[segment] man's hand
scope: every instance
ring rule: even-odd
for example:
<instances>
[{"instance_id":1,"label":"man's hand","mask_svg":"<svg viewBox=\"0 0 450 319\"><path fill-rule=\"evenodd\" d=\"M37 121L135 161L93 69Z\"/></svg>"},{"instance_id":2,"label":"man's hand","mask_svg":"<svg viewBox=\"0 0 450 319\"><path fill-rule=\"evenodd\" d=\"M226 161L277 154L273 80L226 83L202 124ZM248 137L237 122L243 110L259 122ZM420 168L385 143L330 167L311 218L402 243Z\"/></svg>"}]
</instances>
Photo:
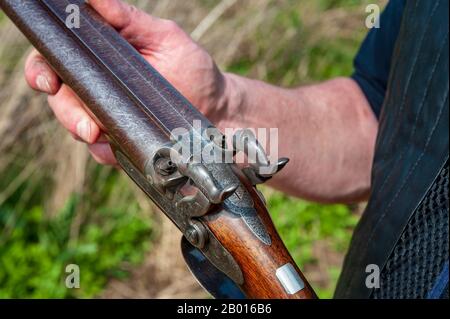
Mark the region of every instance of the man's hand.
<instances>
[{"instance_id":1,"label":"man's hand","mask_svg":"<svg viewBox=\"0 0 450 319\"><path fill-rule=\"evenodd\" d=\"M153 17L119 0L89 0L90 5L128 41L138 50L149 63L153 66L193 104L208 116L208 112L222 108L225 104L225 77L218 69L209 54L197 44L181 29L174 22ZM48 102L56 117L67 130L78 140L86 142L92 155L100 164L115 164L116 162L110 147L97 124L93 121L85 110L82 102L70 88L61 82L42 56L37 51L33 51L26 61L25 70L26 80L33 89L49 94Z\"/></svg>"}]
</instances>

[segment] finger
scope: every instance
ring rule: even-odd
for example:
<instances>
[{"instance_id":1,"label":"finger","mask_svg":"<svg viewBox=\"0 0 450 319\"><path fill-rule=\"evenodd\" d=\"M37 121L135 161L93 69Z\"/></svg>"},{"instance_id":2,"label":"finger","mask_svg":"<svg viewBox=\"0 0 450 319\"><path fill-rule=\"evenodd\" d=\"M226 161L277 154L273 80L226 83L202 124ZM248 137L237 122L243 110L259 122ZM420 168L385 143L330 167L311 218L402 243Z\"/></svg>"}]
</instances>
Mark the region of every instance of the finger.
<instances>
[{"instance_id":1,"label":"finger","mask_svg":"<svg viewBox=\"0 0 450 319\"><path fill-rule=\"evenodd\" d=\"M155 44L160 44L165 37L169 34L184 35L186 34L172 21L154 17L120 0L90 0L89 3L98 13L104 17L106 21L114 27L133 45L138 48L148 48Z\"/></svg>"},{"instance_id":2,"label":"finger","mask_svg":"<svg viewBox=\"0 0 450 319\"><path fill-rule=\"evenodd\" d=\"M25 76L26 80L30 86L32 88L39 91L50 94L55 94L59 89L61 84L59 79L55 72L51 68L44 58L37 50L33 49L27 58L25 65Z\"/></svg>"},{"instance_id":3,"label":"finger","mask_svg":"<svg viewBox=\"0 0 450 319\"><path fill-rule=\"evenodd\" d=\"M117 162L114 155L110 145L105 142L101 142L103 143L97 143L89 145L88 146L90 152L94 159L99 163L105 165L117 165Z\"/></svg>"},{"instance_id":4,"label":"finger","mask_svg":"<svg viewBox=\"0 0 450 319\"><path fill-rule=\"evenodd\" d=\"M96 123L92 119L85 110L81 101L67 85L62 85L60 90L54 95L50 95L48 98L48 102L56 117L69 132L75 135L88 144L92 144L96 142L100 135L100 129Z\"/></svg>"},{"instance_id":5,"label":"finger","mask_svg":"<svg viewBox=\"0 0 450 319\"><path fill-rule=\"evenodd\" d=\"M118 0L89 0L89 4L110 24L115 28L120 30L126 27L130 24L133 19L132 15L133 15L135 10L133 6Z\"/></svg>"},{"instance_id":6,"label":"finger","mask_svg":"<svg viewBox=\"0 0 450 319\"><path fill-rule=\"evenodd\" d=\"M109 143L109 141L104 134L105 133L100 133L99 137L97 139L94 144L97 143ZM69 131L69 132L74 139L80 142L86 142L77 134L73 133Z\"/></svg>"}]
</instances>

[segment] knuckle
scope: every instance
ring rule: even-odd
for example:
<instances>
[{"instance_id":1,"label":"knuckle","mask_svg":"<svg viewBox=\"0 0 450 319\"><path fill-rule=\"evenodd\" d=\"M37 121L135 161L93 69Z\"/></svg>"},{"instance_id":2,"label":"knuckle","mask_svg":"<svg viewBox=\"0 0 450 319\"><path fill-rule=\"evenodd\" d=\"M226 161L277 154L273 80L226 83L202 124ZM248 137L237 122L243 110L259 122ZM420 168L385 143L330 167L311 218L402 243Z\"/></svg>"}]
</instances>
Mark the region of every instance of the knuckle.
<instances>
[{"instance_id":1,"label":"knuckle","mask_svg":"<svg viewBox=\"0 0 450 319\"><path fill-rule=\"evenodd\" d=\"M162 22L167 30L173 32L177 32L181 30L179 26L175 21L171 20L163 20L163 22Z\"/></svg>"},{"instance_id":2,"label":"knuckle","mask_svg":"<svg viewBox=\"0 0 450 319\"><path fill-rule=\"evenodd\" d=\"M140 10L134 5L129 5L129 13L130 17L134 18L135 17L138 15L142 14L143 12Z\"/></svg>"},{"instance_id":3,"label":"knuckle","mask_svg":"<svg viewBox=\"0 0 450 319\"><path fill-rule=\"evenodd\" d=\"M143 15L145 15L145 12L144 12L139 9L134 5L127 5L127 12L125 21L123 25L122 24L122 29L126 29L134 23L132 22L138 21L142 19Z\"/></svg>"},{"instance_id":4,"label":"knuckle","mask_svg":"<svg viewBox=\"0 0 450 319\"><path fill-rule=\"evenodd\" d=\"M93 156L92 154L92 156L96 163L100 164L101 165L106 165L108 164L107 161L106 161L103 159L96 156Z\"/></svg>"},{"instance_id":5,"label":"knuckle","mask_svg":"<svg viewBox=\"0 0 450 319\"><path fill-rule=\"evenodd\" d=\"M128 8L128 24L135 20L139 18L142 13L135 5L129 5Z\"/></svg>"},{"instance_id":6,"label":"knuckle","mask_svg":"<svg viewBox=\"0 0 450 319\"><path fill-rule=\"evenodd\" d=\"M114 165L115 163L115 159L110 148L109 144L101 143L94 143L96 144L92 144L88 145L88 149L93 159L98 163L102 165Z\"/></svg>"}]
</instances>

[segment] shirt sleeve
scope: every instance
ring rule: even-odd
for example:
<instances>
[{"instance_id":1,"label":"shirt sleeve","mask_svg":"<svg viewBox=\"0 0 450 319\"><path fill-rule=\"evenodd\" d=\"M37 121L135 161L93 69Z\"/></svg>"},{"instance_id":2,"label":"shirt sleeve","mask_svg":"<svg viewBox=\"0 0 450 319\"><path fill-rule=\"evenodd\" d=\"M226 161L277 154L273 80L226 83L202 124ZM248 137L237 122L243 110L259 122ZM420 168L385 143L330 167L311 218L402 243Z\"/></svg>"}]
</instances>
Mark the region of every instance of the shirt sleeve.
<instances>
[{"instance_id":1,"label":"shirt sleeve","mask_svg":"<svg viewBox=\"0 0 450 319\"><path fill-rule=\"evenodd\" d=\"M379 28L372 28L367 35L360 48L354 60L354 71L352 78L358 83L369 102L376 116L379 117L386 92L391 65L392 56L399 31L404 8L405 4L405 0L390 0L380 17Z\"/></svg>"}]
</instances>

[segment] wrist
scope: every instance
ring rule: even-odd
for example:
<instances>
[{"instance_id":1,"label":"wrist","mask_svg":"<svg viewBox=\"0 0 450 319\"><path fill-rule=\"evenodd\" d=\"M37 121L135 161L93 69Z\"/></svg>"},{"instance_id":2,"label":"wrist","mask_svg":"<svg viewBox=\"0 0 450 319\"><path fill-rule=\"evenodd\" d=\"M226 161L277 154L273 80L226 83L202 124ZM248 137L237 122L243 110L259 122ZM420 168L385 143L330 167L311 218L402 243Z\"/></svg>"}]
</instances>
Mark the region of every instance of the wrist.
<instances>
[{"instance_id":1,"label":"wrist","mask_svg":"<svg viewBox=\"0 0 450 319\"><path fill-rule=\"evenodd\" d=\"M231 73L223 73L223 91L218 101L216 109L210 118L218 128L239 126L239 118L244 110L245 100L245 89L240 77Z\"/></svg>"}]
</instances>

